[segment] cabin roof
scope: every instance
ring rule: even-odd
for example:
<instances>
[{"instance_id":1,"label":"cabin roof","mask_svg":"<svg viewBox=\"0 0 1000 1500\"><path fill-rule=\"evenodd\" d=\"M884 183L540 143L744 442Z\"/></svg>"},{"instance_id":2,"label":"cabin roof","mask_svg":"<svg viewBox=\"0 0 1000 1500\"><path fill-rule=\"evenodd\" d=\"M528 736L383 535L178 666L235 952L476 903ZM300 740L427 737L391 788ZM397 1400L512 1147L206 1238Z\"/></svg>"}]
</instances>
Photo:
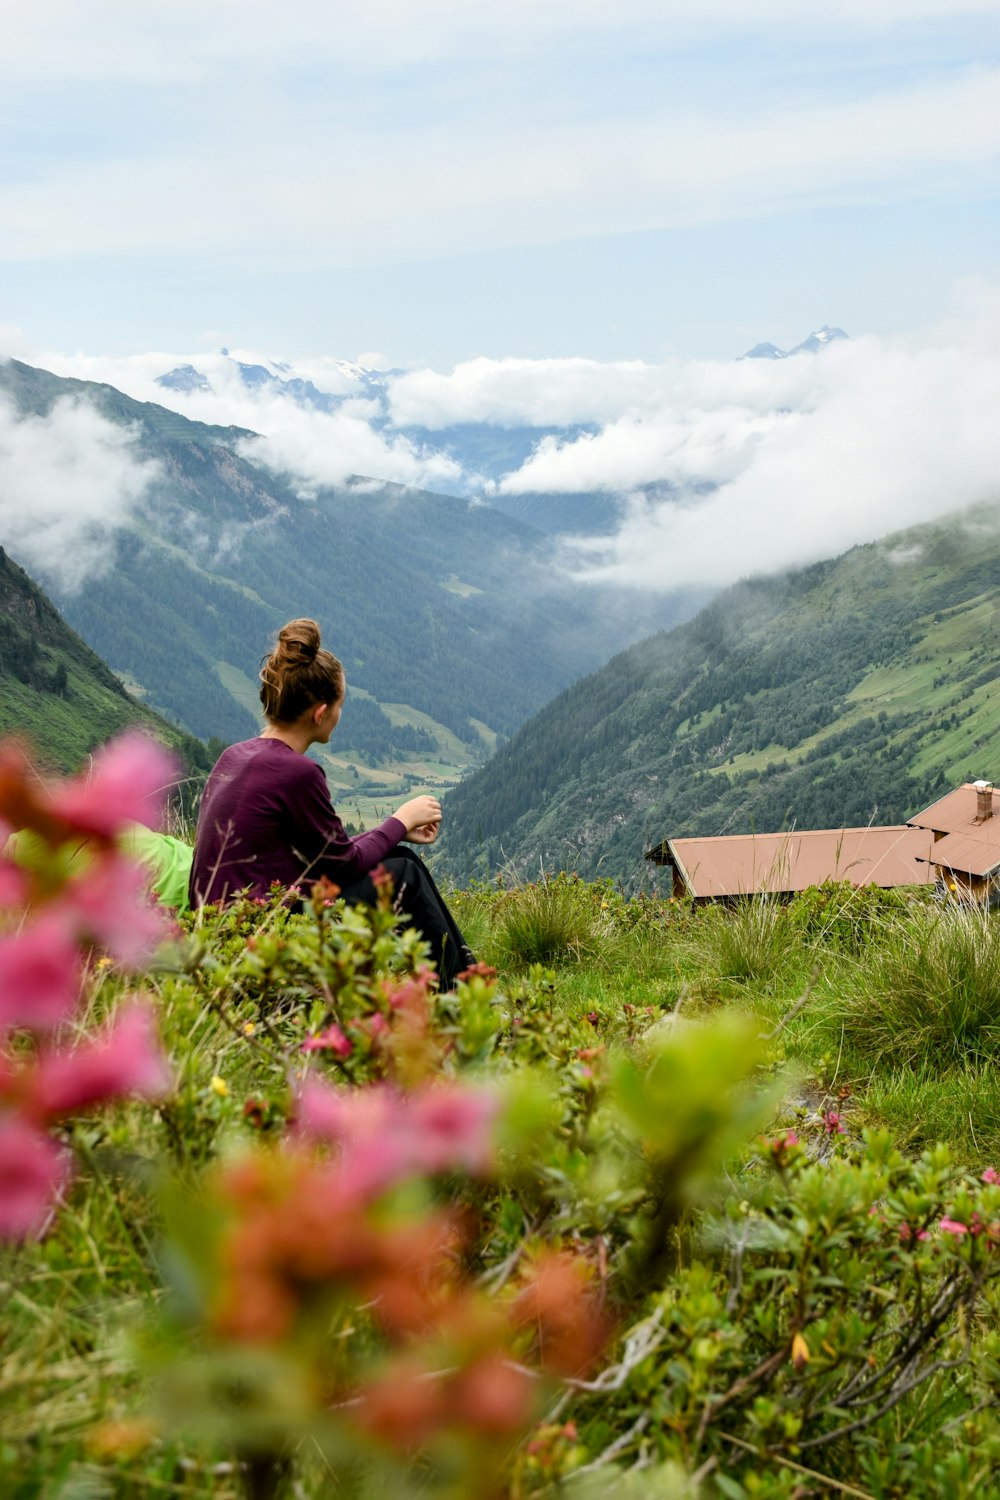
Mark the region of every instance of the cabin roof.
<instances>
[{"instance_id":1,"label":"cabin roof","mask_svg":"<svg viewBox=\"0 0 1000 1500\"><path fill-rule=\"evenodd\" d=\"M973 833L957 832L944 836L933 843L926 857L931 864L952 871L980 877L985 877L1000 869L1000 838L990 840Z\"/></svg>"},{"instance_id":2,"label":"cabin roof","mask_svg":"<svg viewBox=\"0 0 1000 1500\"><path fill-rule=\"evenodd\" d=\"M831 880L846 880L856 886L871 884L884 888L932 884L934 876L929 861L932 834L929 830L901 825L834 830L796 831L782 833L669 839L646 856L674 865L694 898L718 898L763 892L790 893Z\"/></svg>"},{"instance_id":3,"label":"cabin roof","mask_svg":"<svg viewBox=\"0 0 1000 1500\"><path fill-rule=\"evenodd\" d=\"M997 793L988 782L982 784L984 794L988 790L992 815L984 819L978 812L979 790L976 783L968 782L948 793L923 811L908 820L909 825L932 830L939 834L963 832L976 833L980 830L990 829L992 843L1000 848L1000 801Z\"/></svg>"}]
</instances>

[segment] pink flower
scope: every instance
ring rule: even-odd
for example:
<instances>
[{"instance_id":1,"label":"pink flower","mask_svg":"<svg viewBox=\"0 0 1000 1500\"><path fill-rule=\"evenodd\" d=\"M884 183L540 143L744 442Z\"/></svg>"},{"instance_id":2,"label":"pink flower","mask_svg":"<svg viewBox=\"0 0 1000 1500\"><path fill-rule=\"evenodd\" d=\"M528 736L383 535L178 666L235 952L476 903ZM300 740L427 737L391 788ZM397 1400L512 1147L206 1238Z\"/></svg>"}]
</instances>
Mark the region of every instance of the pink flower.
<instances>
[{"instance_id":1,"label":"pink flower","mask_svg":"<svg viewBox=\"0 0 1000 1500\"><path fill-rule=\"evenodd\" d=\"M799 1138L794 1131L788 1130L769 1141L765 1140L764 1144L777 1165L781 1167L791 1149L798 1146Z\"/></svg>"},{"instance_id":2,"label":"pink flower","mask_svg":"<svg viewBox=\"0 0 1000 1500\"><path fill-rule=\"evenodd\" d=\"M65 889L59 904L74 917L80 930L128 967L137 968L149 958L166 935L166 925L162 914L149 901L147 891L147 879L142 867L113 851L109 851L88 868L84 875Z\"/></svg>"},{"instance_id":3,"label":"pink flower","mask_svg":"<svg viewBox=\"0 0 1000 1500\"><path fill-rule=\"evenodd\" d=\"M842 1122L840 1114L834 1111L824 1111L822 1115L824 1130L827 1135L840 1134L846 1134L846 1129Z\"/></svg>"},{"instance_id":4,"label":"pink flower","mask_svg":"<svg viewBox=\"0 0 1000 1500\"><path fill-rule=\"evenodd\" d=\"M410 1176L461 1169L477 1174L490 1172L493 1164L492 1128L499 1108L495 1093L445 1083L411 1095L401 1095L381 1085L341 1093L316 1078L307 1078L301 1087L297 1115L297 1132L308 1139L339 1145L342 1183L353 1194L366 1197Z\"/></svg>"},{"instance_id":5,"label":"pink flower","mask_svg":"<svg viewBox=\"0 0 1000 1500\"><path fill-rule=\"evenodd\" d=\"M170 1072L156 1036L154 1016L150 1008L133 1003L119 1011L103 1038L68 1051L43 1053L40 1057L35 1088L37 1105L47 1116L74 1112L102 1099L130 1094L157 1099L171 1088Z\"/></svg>"},{"instance_id":6,"label":"pink flower","mask_svg":"<svg viewBox=\"0 0 1000 1500\"><path fill-rule=\"evenodd\" d=\"M59 1197L65 1191L71 1176L71 1158L69 1153L21 1117L15 1116L0 1119L0 1237L17 1240L44 1232Z\"/></svg>"},{"instance_id":7,"label":"pink flower","mask_svg":"<svg viewBox=\"0 0 1000 1500\"><path fill-rule=\"evenodd\" d=\"M915 1236L909 1224L905 1223L900 1224L899 1233L899 1238L901 1243L908 1243L910 1239L915 1237L917 1241L927 1241L930 1236L926 1230L918 1230Z\"/></svg>"},{"instance_id":8,"label":"pink flower","mask_svg":"<svg viewBox=\"0 0 1000 1500\"><path fill-rule=\"evenodd\" d=\"M23 872L8 860L0 859L0 906L13 906L23 904L27 898L28 882ZM4 829L0 825L0 847L4 842Z\"/></svg>"},{"instance_id":9,"label":"pink flower","mask_svg":"<svg viewBox=\"0 0 1000 1500\"><path fill-rule=\"evenodd\" d=\"M71 1012L78 999L80 979L80 963L74 938L64 918L52 911L24 926L14 934L0 939L0 1028L23 1027L36 1031L49 1030L59 1025Z\"/></svg>"},{"instance_id":10,"label":"pink flower","mask_svg":"<svg viewBox=\"0 0 1000 1500\"><path fill-rule=\"evenodd\" d=\"M383 991L393 1011L406 1013L425 1014L429 1003L429 989L433 979L433 972L424 967L416 976L399 981L390 981L383 984Z\"/></svg>"},{"instance_id":11,"label":"pink flower","mask_svg":"<svg viewBox=\"0 0 1000 1500\"><path fill-rule=\"evenodd\" d=\"M994 1167L989 1167L982 1174L981 1180L984 1184L991 1185L995 1185L1000 1184L1000 1175Z\"/></svg>"},{"instance_id":12,"label":"pink flower","mask_svg":"<svg viewBox=\"0 0 1000 1500\"><path fill-rule=\"evenodd\" d=\"M322 1032L307 1038L302 1044L301 1050L307 1052L319 1050L329 1050L342 1059L350 1056L353 1050L353 1044L338 1025L332 1024Z\"/></svg>"},{"instance_id":13,"label":"pink flower","mask_svg":"<svg viewBox=\"0 0 1000 1500\"><path fill-rule=\"evenodd\" d=\"M166 790L176 777L174 758L157 742L138 732L132 730L96 753L91 771L55 789L50 798L51 811L75 829L104 838L112 838L126 821L135 821L150 827L158 827Z\"/></svg>"},{"instance_id":14,"label":"pink flower","mask_svg":"<svg viewBox=\"0 0 1000 1500\"><path fill-rule=\"evenodd\" d=\"M940 1230L956 1237L961 1237L969 1232L968 1226L960 1222L948 1217L943 1217L939 1222L939 1226Z\"/></svg>"},{"instance_id":15,"label":"pink flower","mask_svg":"<svg viewBox=\"0 0 1000 1500\"><path fill-rule=\"evenodd\" d=\"M431 1173L458 1167L475 1174L487 1174L494 1163L493 1128L499 1109L499 1099L492 1091L445 1083L431 1087L422 1093L407 1097L408 1133L414 1145L414 1163L420 1170Z\"/></svg>"}]
</instances>

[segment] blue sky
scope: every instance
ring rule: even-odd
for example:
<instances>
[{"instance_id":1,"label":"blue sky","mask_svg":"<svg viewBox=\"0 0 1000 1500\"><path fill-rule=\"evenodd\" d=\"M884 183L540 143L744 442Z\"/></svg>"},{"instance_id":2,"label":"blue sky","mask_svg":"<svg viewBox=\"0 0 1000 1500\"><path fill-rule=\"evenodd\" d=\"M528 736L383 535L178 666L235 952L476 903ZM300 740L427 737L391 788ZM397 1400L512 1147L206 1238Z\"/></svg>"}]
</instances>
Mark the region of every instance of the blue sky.
<instances>
[{"instance_id":1,"label":"blue sky","mask_svg":"<svg viewBox=\"0 0 1000 1500\"><path fill-rule=\"evenodd\" d=\"M671 356L727 358L765 337L787 346L824 321L858 334L895 335L943 316L963 280L996 276L1000 231L997 191L1000 5L990 0L509 0L497 7L475 0L160 0L6 0L0 78L0 320L9 352L48 348L112 354L233 344L281 355L378 355L392 365L444 368L477 355L661 360Z\"/></svg>"}]
</instances>

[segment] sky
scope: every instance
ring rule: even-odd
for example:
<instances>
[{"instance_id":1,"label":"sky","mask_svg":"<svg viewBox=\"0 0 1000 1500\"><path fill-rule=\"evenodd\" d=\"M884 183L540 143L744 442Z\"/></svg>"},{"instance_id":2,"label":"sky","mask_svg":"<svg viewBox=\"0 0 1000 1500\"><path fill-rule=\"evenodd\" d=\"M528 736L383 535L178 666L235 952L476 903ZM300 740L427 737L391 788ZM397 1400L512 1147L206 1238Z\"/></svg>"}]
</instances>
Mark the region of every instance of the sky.
<instances>
[{"instance_id":1,"label":"sky","mask_svg":"<svg viewBox=\"0 0 1000 1500\"><path fill-rule=\"evenodd\" d=\"M678 581L720 586L748 573L805 563L980 500L1000 502L1000 0L552 0L284 0L87 0L5 0L0 66L0 351L63 374L104 381L202 420L252 429L244 453L288 476L303 495L356 474L480 497L600 491L620 496L624 520L615 535L581 539L563 558L573 576L659 591ZM114 536L158 477L129 437L82 402L62 401L47 420L22 421L0 400L0 543L71 590L114 561ZM502 474L481 475L447 438L453 423L556 429ZM281 360L345 402L332 414L301 407L273 387L248 392L225 348L248 360ZM851 334L817 355L771 362L737 357L762 339L789 349L824 322ZM210 390L167 393L156 377L186 361L204 371ZM349 362L390 371L380 406Z\"/></svg>"},{"instance_id":2,"label":"sky","mask_svg":"<svg viewBox=\"0 0 1000 1500\"><path fill-rule=\"evenodd\" d=\"M996 0L503 0L163 0L5 0L0 67L0 320L7 349L113 354L240 345L284 358L329 355L400 367L445 370L476 357L615 361L734 357L762 338L788 347L824 321L859 335L900 335L944 315L963 279L994 274L1000 237L997 190L1000 11Z\"/></svg>"}]
</instances>

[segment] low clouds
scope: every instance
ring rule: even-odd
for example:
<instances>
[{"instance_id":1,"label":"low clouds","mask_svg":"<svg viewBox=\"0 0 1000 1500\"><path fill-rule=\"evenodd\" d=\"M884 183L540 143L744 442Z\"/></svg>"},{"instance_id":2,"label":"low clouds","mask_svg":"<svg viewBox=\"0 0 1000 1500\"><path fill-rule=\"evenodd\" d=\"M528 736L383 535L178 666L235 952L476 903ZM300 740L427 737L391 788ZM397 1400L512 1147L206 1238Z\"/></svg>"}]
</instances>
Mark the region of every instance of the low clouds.
<instances>
[{"instance_id":1,"label":"low clouds","mask_svg":"<svg viewBox=\"0 0 1000 1500\"><path fill-rule=\"evenodd\" d=\"M607 492L623 498L626 518L616 536L573 542L568 564L578 577L657 590L684 584L721 586L747 574L799 565L982 500L1000 502L1000 437L995 416L1000 380L1000 288L968 283L947 322L906 339L838 341L818 355L783 360L632 362L477 360L460 365L449 376L423 370L398 379L391 391L395 417L437 428L461 421L492 422L502 426L588 424L596 430L542 437L526 463L492 485L493 496Z\"/></svg>"},{"instance_id":2,"label":"low clouds","mask_svg":"<svg viewBox=\"0 0 1000 1500\"><path fill-rule=\"evenodd\" d=\"M447 454L384 426L383 413L366 381L366 372L351 362L328 355L295 360L294 370L251 351L233 349L229 354L160 352L118 357L38 353L32 361L63 376L109 383L140 400L162 404L197 422L246 430L248 436L233 435L233 444L246 459L282 474L305 496L324 486L337 486L358 475L429 489L443 487L449 492L466 488L461 466ZM279 383L290 378L312 382L318 392L339 402L331 412L297 402ZM190 364L205 381L204 389L181 390L160 385L157 377ZM267 371L276 379L248 385L241 373L241 366Z\"/></svg>"},{"instance_id":3,"label":"low clouds","mask_svg":"<svg viewBox=\"0 0 1000 1500\"><path fill-rule=\"evenodd\" d=\"M114 535L135 511L159 472L156 464L136 456L132 432L107 420L89 404L72 398L60 399L46 416L20 416L6 399L0 397L0 542L34 577L67 593L77 592L89 578L104 572L114 563Z\"/></svg>"},{"instance_id":4,"label":"low clouds","mask_svg":"<svg viewBox=\"0 0 1000 1500\"><path fill-rule=\"evenodd\" d=\"M768 572L833 556L860 542L985 501L1000 504L1000 440L995 417L1000 378L1000 297L983 289L976 322L943 330L923 342L889 345L871 339L833 347L803 369L799 402L766 415L746 409L692 407L612 422L596 438L564 445L546 444L505 486L574 488L587 483L610 488L617 472L623 492L638 484L671 483L682 491L679 501L632 490L626 520L615 537L586 540L572 554L580 577L656 589L678 584L723 585L748 574ZM697 474L718 484L716 492L694 498L689 487ZM787 391L788 365L766 367Z\"/></svg>"},{"instance_id":5,"label":"low clouds","mask_svg":"<svg viewBox=\"0 0 1000 1500\"><path fill-rule=\"evenodd\" d=\"M463 425L564 429L540 437L526 461L478 485L479 494L502 507L506 496L603 493L618 496L624 520L616 534L567 543L566 569L578 578L654 590L724 585L742 576L803 564L982 500L1000 502L1000 442L995 415L1000 379L1000 286L966 283L947 321L908 338L838 340L818 354L778 360L673 360L657 365L634 361L480 359L464 362L448 373L422 369L371 383L359 368L328 357L270 368L339 393L343 403L331 414L297 403L270 383L248 391L232 358L191 356L216 388L186 393L158 388L154 376L183 362L183 356L158 354L117 361L51 357L44 362L65 374L102 379L204 421L249 428L261 436L233 439L246 457L289 475L301 494L357 475L461 493L476 492L477 437L463 454ZM96 470L112 461L125 467L112 493L125 508L144 473L135 474L125 439L114 445L98 427ZM84 421L70 406L60 420Z\"/></svg>"},{"instance_id":6,"label":"low clouds","mask_svg":"<svg viewBox=\"0 0 1000 1500\"><path fill-rule=\"evenodd\" d=\"M288 476L305 497L320 487L338 485L355 476L369 476L428 490L443 486L449 491L461 480L461 466L446 454L427 449L398 434L386 436L373 427L370 419L376 415L370 402L350 403L332 415L302 408L278 397L261 403L252 415L266 435L243 441L238 447L244 457Z\"/></svg>"}]
</instances>

